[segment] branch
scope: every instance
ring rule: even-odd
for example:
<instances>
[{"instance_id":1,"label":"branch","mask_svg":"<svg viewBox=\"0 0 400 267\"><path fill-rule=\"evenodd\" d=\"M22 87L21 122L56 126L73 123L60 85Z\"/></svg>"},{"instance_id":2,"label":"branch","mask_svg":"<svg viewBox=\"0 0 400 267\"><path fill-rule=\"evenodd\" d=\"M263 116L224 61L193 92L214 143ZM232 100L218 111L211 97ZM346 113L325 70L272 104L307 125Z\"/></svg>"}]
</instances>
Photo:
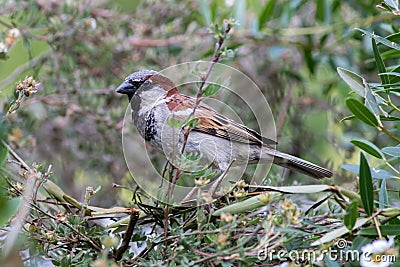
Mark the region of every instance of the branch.
<instances>
[{"instance_id":1,"label":"branch","mask_svg":"<svg viewBox=\"0 0 400 267\"><path fill-rule=\"evenodd\" d=\"M125 232L121 246L116 250L113 256L117 262L118 261L121 260L122 256L124 253L129 247L129 245L135 226L140 214L140 210L137 210L133 208L131 208L131 214L129 223L126 232Z\"/></svg>"},{"instance_id":2,"label":"branch","mask_svg":"<svg viewBox=\"0 0 400 267\"><path fill-rule=\"evenodd\" d=\"M225 31L225 35L223 36L220 35L218 40L216 49L213 55L212 61L205 76L202 77L202 79L201 83L197 92L195 104L193 109L189 117L190 118L194 117L196 111L201 101L202 92L207 80L209 77L216 63L220 60L221 54L221 50L227 34L229 33L232 28L230 23L227 23L226 29ZM184 136L184 142L182 148L181 153L183 153L185 149L190 130L190 127L187 127Z\"/></svg>"}]
</instances>

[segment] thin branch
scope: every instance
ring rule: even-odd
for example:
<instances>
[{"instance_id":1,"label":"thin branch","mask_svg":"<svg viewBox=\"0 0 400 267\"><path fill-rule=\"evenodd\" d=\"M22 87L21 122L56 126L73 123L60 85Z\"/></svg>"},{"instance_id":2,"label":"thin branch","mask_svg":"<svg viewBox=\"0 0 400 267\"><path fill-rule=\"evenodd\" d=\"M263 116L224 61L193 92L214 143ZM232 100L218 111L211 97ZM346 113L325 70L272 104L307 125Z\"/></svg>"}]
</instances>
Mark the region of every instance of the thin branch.
<instances>
[{"instance_id":1,"label":"thin branch","mask_svg":"<svg viewBox=\"0 0 400 267\"><path fill-rule=\"evenodd\" d=\"M377 216L374 216L373 219L374 219L374 223L379 239L383 240L381 239L383 239L382 234L380 230L379 223Z\"/></svg>"},{"instance_id":2,"label":"thin branch","mask_svg":"<svg viewBox=\"0 0 400 267\"><path fill-rule=\"evenodd\" d=\"M381 130L387 135L398 142L400 142L400 138L392 134L392 133L382 126L379 126L380 131Z\"/></svg>"},{"instance_id":3,"label":"thin branch","mask_svg":"<svg viewBox=\"0 0 400 267\"><path fill-rule=\"evenodd\" d=\"M136 223L138 220L140 213L140 211L133 208L132 209L130 219L126 232L125 232L121 246L116 250L113 256L117 262L118 261L121 260L122 256L124 253L129 247L129 245Z\"/></svg>"},{"instance_id":4,"label":"thin branch","mask_svg":"<svg viewBox=\"0 0 400 267\"><path fill-rule=\"evenodd\" d=\"M7 23L2 20L0 20L0 25L2 25L9 29L13 29L14 27L10 24Z\"/></svg>"},{"instance_id":5,"label":"thin branch","mask_svg":"<svg viewBox=\"0 0 400 267\"><path fill-rule=\"evenodd\" d=\"M220 36L218 40L217 45L215 51L213 55L212 61L205 76L202 77L202 79L201 83L197 92L195 104L193 109L189 117L190 118L194 117L196 111L201 101L202 92L207 80L209 77L216 63L220 60L222 47L225 40L224 36ZM190 131L190 127L187 127L184 136L184 141L181 152L182 154L185 150L185 149ZM231 29L231 25L227 22L227 27L225 31L225 36L229 33Z\"/></svg>"}]
</instances>

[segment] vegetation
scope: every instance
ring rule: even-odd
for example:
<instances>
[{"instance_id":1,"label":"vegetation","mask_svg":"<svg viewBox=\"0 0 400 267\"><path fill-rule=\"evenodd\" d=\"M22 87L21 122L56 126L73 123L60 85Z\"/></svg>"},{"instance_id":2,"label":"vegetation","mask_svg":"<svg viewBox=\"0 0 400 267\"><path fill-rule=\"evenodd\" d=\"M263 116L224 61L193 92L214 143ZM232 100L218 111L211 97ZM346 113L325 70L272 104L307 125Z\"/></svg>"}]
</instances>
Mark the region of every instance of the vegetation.
<instances>
[{"instance_id":1,"label":"vegetation","mask_svg":"<svg viewBox=\"0 0 400 267\"><path fill-rule=\"evenodd\" d=\"M316 1L228 1L214 0L184 1L30 1L6 0L0 4L0 206L0 264L7 266L43 266L48 263L57 266L241 266L291 264L339 266L367 266L399 264L400 208L400 36L398 16L400 12L398 1L387 0L376 5L375 1L320 0ZM267 100L274 116L279 149L328 167L334 171L334 178L317 181L300 174L284 172L276 166L256 186L245 179L255 170L250 167L242 180L231 182L226 195L217 197L201 190L217 173L210 169L183 176L175 167L165 165L165 158L150 150L150 157L160 173L165 169L165 179L183 184L192 183L196 190L197 205L176 206L158 201L136 184L135 174L128 170L122 153L121 134L124 130L124 115L128 106L126 99L115 94L114 90L124 77L139 69L161 70L179 63L200 60L222 63L241 71L256 83ZM197 73L202 82L190 89L193 96L219 97L221 87L206 85L207 74ZM227 103L250 128L260 128L250 110L232 98ZM370 256L373 261L349 256L349 251ZM187 164L194 164L197 158L186 155ZM184 125L171 119L170 124L179 128ZM184 124L193 127L197 121L190 119ZM142 162L130 162L140 167Z\"/></svg>"}]
</instances>

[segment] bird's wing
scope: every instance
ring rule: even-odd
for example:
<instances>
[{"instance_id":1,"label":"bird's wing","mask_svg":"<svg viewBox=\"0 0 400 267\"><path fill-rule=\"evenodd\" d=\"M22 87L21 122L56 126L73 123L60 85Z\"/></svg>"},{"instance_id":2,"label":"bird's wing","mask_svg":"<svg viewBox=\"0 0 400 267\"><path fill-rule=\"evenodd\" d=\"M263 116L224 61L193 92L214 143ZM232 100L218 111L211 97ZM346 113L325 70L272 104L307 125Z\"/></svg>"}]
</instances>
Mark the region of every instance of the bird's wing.
<instances>
[{"instance_id":1,"label":"bird's wing","mask_svg":"<svg viewBox=\"0 0 400 267\"><path fill-rule=\"evenodd\" d=\"M209 114L196 114L196 118L200 119L200 124L193 129L195 131L201 132L220 137L229 140L243 143L259 145L269 144L270 145L274 145L277 143L270 139L261 136L260 134L253 130L226 117L219 114L215 112L206 112Z\"/></svg>"},{"instance_id":2,"label":"bird's wing","mask_svg":"<svg viewBox=\"0 0 400 267\"><path fill-rule=\"evenodd\" d=\"M205 104L200 104L196 110L195 118L200 119L200 123L192 130L195 131L200 132L229 140L248 144L263 145L275 145L278 143L273 140L264 137L255 131L224 116ZM180 95L174 95L167 103L167 105L176 118L185 119L183 115L184 113L187 117L191 112L195 104L195 100L191 97Z\"/></svg>"}]
</instances>

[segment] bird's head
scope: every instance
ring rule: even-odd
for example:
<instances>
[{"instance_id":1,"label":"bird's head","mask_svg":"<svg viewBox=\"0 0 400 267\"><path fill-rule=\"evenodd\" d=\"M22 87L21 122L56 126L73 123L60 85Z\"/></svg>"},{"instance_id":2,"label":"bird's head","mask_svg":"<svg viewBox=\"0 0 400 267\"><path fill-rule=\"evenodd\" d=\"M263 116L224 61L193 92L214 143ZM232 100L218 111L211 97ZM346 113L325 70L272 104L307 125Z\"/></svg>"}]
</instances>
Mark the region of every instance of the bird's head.
<instances>
[{"instance_id":1,"label":"bird's head","mask_svg":"<svg viewBox=\"0 0 400 267\"><path fill-rule=\"evenodd\" d=\"M169 91L176 88L175 87L174 83L169 79L158 72L151 70L142 70L133 73L126 77L124 81L119 85L115 91L119 93L128 95L129 99L131 99L139 89L144 90L153 90L151 89Z\"/></svg>"}]
</instances>

